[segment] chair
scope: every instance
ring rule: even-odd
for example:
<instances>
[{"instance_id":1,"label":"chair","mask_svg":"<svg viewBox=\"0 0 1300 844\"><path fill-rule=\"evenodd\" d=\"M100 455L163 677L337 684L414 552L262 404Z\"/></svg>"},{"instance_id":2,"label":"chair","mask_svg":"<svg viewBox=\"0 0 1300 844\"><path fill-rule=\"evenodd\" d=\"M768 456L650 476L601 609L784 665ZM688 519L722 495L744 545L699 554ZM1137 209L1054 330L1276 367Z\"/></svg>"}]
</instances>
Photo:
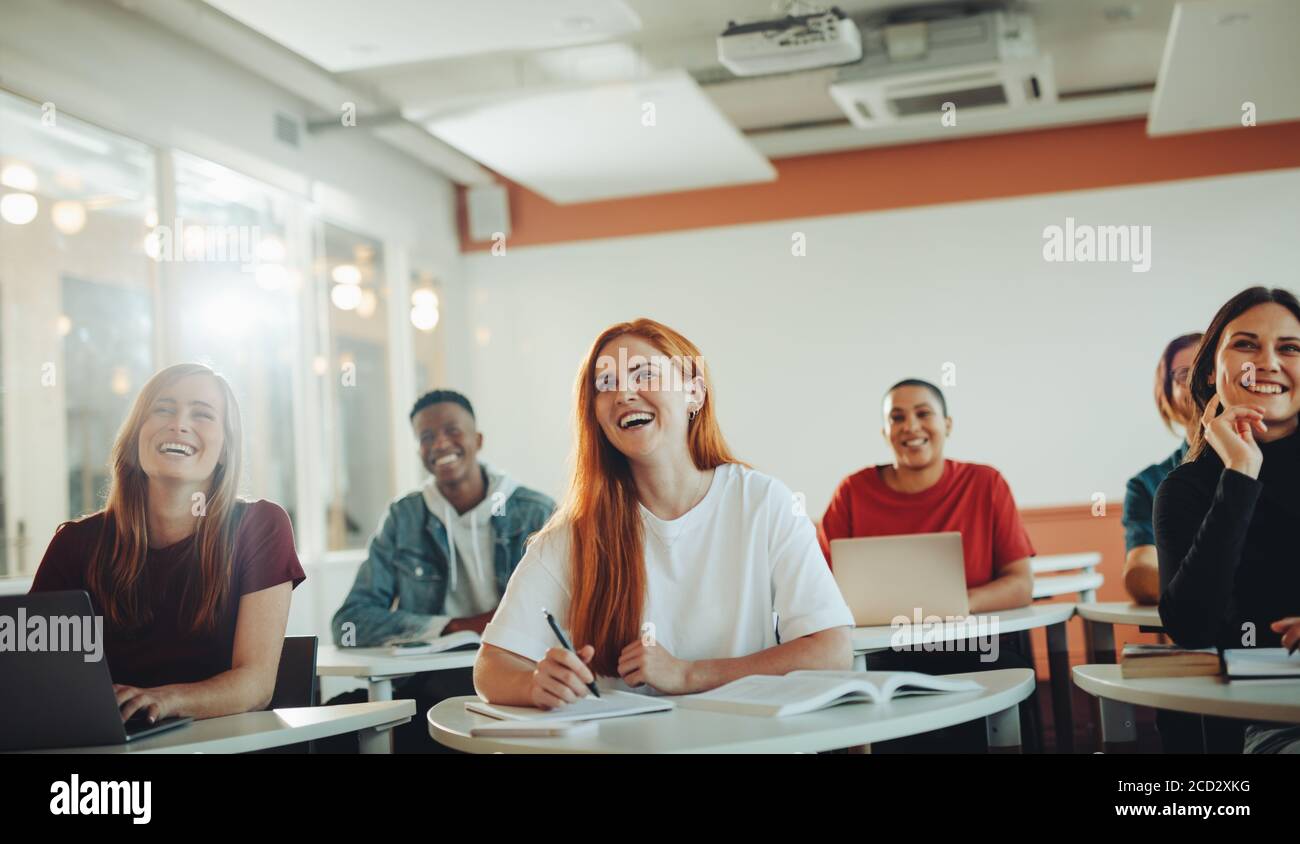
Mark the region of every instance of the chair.
<instances>
[{"instance_id":1,"label":"chair","mask_svg":"<svg viewBox=\"0 0 1300 844\"><path fill-rule=\"evenodd\" d=\"M267 709L315 706L317 681L316 672L318 637L313 635L300 636L286 636L283 643L274 692Z\"/></svg>"},{"instance_id":2,"label":"chair","mask_svg":"<svg viewBox=\"0 0 1300 844\"><path fill-rule=\"evenodd\" d=\"M1104 583L1104 576L1096 571L1102 560L1102 555L1097 552L1077 553L1040 556L1031 559L1031 569L1034 579L1032 598L1036 600L1063 594L1077 593L1081 603L1092 603L1096 601L1096 590ZM1070 571L1077 572L1072 574L1055 574ZM1039 577L1043 574L1054 574L1049 577Z\"/></svg>"},{"instance_id":3,"label":"chair","mask_svg":"<svg viewBox=\"0 0 1300 844\"><path fill-rule=\"evenodd\" d=\"M273 696L266 709L308 707L316 704L317 683L316 672L318 637L313 635L301 636L288 636L284 638ZM262 754L301 754L310 752L310 742L305 742L292 745L255 751Z\"/></svg>"}]
</instances>

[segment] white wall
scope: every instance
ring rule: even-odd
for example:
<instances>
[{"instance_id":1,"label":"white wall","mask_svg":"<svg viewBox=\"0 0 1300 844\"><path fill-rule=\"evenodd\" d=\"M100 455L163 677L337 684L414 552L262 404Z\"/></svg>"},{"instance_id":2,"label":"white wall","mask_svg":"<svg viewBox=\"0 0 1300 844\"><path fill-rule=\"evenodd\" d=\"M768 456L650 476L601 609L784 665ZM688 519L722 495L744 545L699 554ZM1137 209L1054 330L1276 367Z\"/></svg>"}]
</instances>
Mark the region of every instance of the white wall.
<instances>
[{"instance_id":1,"label":"white wall","mask_svg":"<svg viewBox=\"0 0 1300 844\"><path fill-rule=\"evenodd\" d=\"M889 384L909 375L939 382L945 361L956 364L956 384L946 389L954 424L948 455L993 464L1006 475L1021 506L1085 503L1098 491L1118 508L1128 476L1169 454L1178 442L1161 427L1150 395L1159 350L1173 335L1206 328L1217 306L1252 284L1300 288L1294 271L1300 260L1300 169L1153 185L840 216L508 250L502 257L479 252L464 259L472 328L490 331L490 341L473 349L473 396L486 439L484 457L553 495L564 491L571 434L572 380L586 347L606 324L639 316L654 317L682 331L701 348L713 371L722 428L739 456L806 494L809 514L820 517L838 480L865 465L890 459L880 432L880 397ZM1081 223L1151 225L1154 258L1149 273L1133 273L1127 264L1047 263L1042 256L1044 226L1063 224L1067 214ZM790 254L794 231L807 235L807 257Z\"/></svg>"}]
</instances>

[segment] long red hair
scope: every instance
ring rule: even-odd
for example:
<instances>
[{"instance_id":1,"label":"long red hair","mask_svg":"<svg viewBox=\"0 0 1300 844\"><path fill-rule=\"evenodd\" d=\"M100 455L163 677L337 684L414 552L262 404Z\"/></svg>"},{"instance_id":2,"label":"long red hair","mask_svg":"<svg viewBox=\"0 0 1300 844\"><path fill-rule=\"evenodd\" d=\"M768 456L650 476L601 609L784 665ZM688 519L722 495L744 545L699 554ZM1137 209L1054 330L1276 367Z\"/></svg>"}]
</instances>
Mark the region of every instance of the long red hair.
<instances>
[{"instance_id":1,"label":"long red hair","mask_svg":"<svg viewBox=\"0 0 1300 844\"><path fill-rule=\"evenodd\" d=\"M596 369L601 349L612 340L627 335L638 336L674 360L692 362L684 377L703 376L707 399L687 429L687 447L697 469L705 470L736 461L728 447L717 423L714 385L698 348L678 332L654 320L643 318L610 326L595 339L579 371L575 387L576 409L576 434L572 477L568 494L546 529L567 529L571 537L572 595L567 622L576 648L591 644L595 650L592 666L597 674L616 677L618 658L622 648L639 637L646 592L642 523L638 510L638 499L628 459L607 440L596 417Z\"/></svg>"}]
</instances>

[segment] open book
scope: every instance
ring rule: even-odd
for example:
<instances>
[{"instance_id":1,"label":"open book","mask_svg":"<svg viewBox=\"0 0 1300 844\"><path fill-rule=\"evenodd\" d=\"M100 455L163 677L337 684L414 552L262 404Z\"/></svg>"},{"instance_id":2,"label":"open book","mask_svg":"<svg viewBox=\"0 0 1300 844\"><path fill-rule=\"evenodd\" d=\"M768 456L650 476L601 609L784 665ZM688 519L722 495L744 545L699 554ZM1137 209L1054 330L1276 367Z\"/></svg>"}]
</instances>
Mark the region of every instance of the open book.
<instances>
[{"instance_id":1,"label":"open book","mask_svg":"<svg viewBox=\"0 0 1300 844\"><path fill-rule=\"evenodd\" d=\"M1285 648L1259 648L1225 649L1223 653L1223 672L1229 681L1238 680L1277 679L1300 679L1300 653L1288 656Z\"/></svg>"},{"instance_id":2,"label":"open book","mask_svg":"<svg viewBox=\"0 0 1300 844\"><path fill-rule=\"evenodd\" d=\"M465 705L466 710L504 720L533 721L583 721L671 710L675 707L671 700L622 691L601 689L601 698L588 696L570 704L550 710L526 707L493 705L479 700L467 701Z\"/></svg>"},{"instance_id":3,"label":"open book","mask_svg":"<svg viewBox=\"0 0 1300 844\"><path fill-rule=\"evenodd\" d=\"M758 716L781 716L805 713L843 703L860 702L883 702L899 696L956 692L979 691L983 687L974 681L953 679L912 672L848 671L821 671L799 670L782 676L751 675L704 693L676 698L680 707Z\"/></svg>"},{"instance_id":4,"label":"open book","mask_svg":"<svg viewBox=\"0 0 1300 844\"><path fill-rule=\"evenodd\" d=\"M390 654L397 656L431 654L471 647L476 648L481 644L480 634L471 630L465 630L432 639L392 639L387 642Z\"/></svg>"}]
</instances>

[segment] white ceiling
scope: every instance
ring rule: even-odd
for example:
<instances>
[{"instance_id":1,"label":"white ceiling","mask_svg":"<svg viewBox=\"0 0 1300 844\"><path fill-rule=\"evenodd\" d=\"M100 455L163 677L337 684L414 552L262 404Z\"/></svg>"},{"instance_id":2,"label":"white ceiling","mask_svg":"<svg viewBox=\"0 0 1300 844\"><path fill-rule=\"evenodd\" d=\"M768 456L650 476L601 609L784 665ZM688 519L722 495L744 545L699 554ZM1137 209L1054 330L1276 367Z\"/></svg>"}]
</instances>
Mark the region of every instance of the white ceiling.
<instances>
[{"instance_id":1,"label":"white ceiling","mask_svg":"<svg viewBox=\"0 0 1300 844\"><path fill-rule=\"evenodd\" d=\"M311 15L289 12L300 4L259 0L205 0L209 4L328 71L333 83L366 92L489 168L527 184L557 202L724 184L704 179L731 171L711 167L662 168L665 162L684 164L663 147L642 149L645 160L621 155L618 145L648 140L609 122L607 98L665 73L688 73L700 84L672 88L701 123L691 154L701 162L734 158L751 164L763 154L786 155L936 139L945 131L940 125L901 130L852 130L827 92L832 70L739 79L718 67L715 39L729 21L770 17L782 3L763 0L310 0ZM1033 17L1039 49L1051 55L1060 102L1011 119L968 119L962 133L994 132L1146 115L1165 49L1176 0L1020 0L1014 4ZM1185 126L1199 84L1238 97L1230 80L1253 61L1252 38L1293 45L1297 35L1295 17L1275 19L1271 32L1263 16L1237 29L1241 42L1225 55L1218 34L1188 37L1189 50L1176 55L1160 84L1172 86L1165 103ZM1259 68L1273 80L1250 76L1258 99L1297 94L1295 64ZM933 5L932 0L832 0L856 19L906 7ZM1300 10L1300 0L1187 0L1196 7L1219 3L1274 4ZM740 167L738 182L757 178L757 170ZM642 169L644 178L616 174L617 168Z\"/></svg>"},{"instance_id":2,"label":"white ceiling","mask_svg":"<svg viewBox=\"0 0 1300 844\"><path fill-rule=\"evenodd\" d=\"M378 0L310 0L306 3L272 2L265 0L206 0L210 5L331 72L336 72L501 51L549 49L620 37L636 31L641 22L622 0Z\"/></svg>"},{"instance_id":3,"label":"white ceiling","mask_svg":"<svg viewBox=\"0 0 1300 844\"><path fill-rule=\"evenodd\" d=\"M1254 103L1258 123L1300 119L1300 3L1295 0L1215 0L1182 5L1175 15L1148 123L1148 133L1156 135L1242 126L1244 103Z\"/></svg>"}]
</instances>

